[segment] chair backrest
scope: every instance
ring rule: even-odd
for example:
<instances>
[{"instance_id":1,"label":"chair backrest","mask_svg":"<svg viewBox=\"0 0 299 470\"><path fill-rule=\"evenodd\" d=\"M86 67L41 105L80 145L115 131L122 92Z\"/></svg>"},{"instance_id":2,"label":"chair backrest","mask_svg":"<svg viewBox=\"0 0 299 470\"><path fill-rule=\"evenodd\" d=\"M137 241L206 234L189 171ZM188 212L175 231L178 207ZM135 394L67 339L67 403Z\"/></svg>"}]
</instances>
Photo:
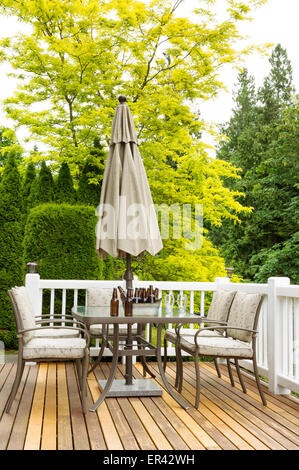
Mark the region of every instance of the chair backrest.
<instances>
[{"instance_id":1,"label":"chair backrest","mask_svg":"<svg viewBox=\"0 0 299 470\"><path fill-rule=\"evenodd\" d=\"M25 287L21 286L22 287L15 287L8 291L8 294L12 302L13 309L16 326L18 332L24 329L34 328L36 325L35 323L34 310L31 302ZM24 343L28 342L28 341L34 337L34 331L30 332L24 333L23 338Z\"/></svg>"},{"instance_id":2,"label":"chair backrest","mask_svg":"<svg viewBox=\"0 0 299 470\"><path fill-rule=\"evenodd\" d=\"M217 290L213 294L212 302L211 302L207 316L207 320L216 320L220 322L227 322L231 306L236 293L236 291ZM209 326L213 326L212 322ZM220 331L223 332L223 330Z\"/></svg>"},{"instance_id":3,"label":"chair backrest","mask_svg":"<svg viewBox=\"0 0 299 470\"><path fill-rule=\"evenodd\" d=\"M258 323L259 314L264 296L257 293L247 293L238 291L236 294L231 307L227 326L245 328L252 330L256 330ZM247 343L251 342L253 334L251 332L229 329L228 327L227 332L227 336L234 338Z\"/></svg>"},{"instance_id":4,"label":"chair backrest","mask_svg":"<svg viewBox=\"0 0 299 470\"><path fill-rule=\"evenodd\" d=\"M101 306L110 306L110 304L113 292L113 288L88 288L90 289L86 289L86 306L92 307ZM123 308L122 306L122 302L119 302L119 307L121 313Z\"/></svg>"}]
</instances>

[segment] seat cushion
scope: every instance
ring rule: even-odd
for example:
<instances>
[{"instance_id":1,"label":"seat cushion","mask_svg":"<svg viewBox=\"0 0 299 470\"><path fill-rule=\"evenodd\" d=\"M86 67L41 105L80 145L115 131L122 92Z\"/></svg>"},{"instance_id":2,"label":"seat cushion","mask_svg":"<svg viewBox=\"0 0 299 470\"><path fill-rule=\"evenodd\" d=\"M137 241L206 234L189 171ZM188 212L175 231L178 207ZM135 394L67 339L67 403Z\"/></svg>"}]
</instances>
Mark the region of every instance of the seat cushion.
<instances>
[{"instance_id":1,"label":"seat cushion","mask_svg":"<svg viewBox=\"0 0 299 470\"><path fill-rule=\"evenodd\" d=\"M33 333L35 338L41 338L39 337L46 338L75 338L79 336L79 331L71 329L63 328L47 328L43 327Z\"/></svg>"},{"instance_id":2,"label":"seat cushion","mask_svg":"<svg viewBox=\"0 0 299 470\"><path fill-rule=\"evenodd\" d=\"M94 336L98 336L98 337L102 336L102 324L95 324L90 326L90 334ZM119 334L122 335L126 335L127 333L127 325L123 324L120 324L119 327ZM132 334L137 334L137 325L135 324L136 325L132 325ZM111 325L109 325L109 335L113 335L113 326Z\"/></svg>"},{"instance_id":3,"label":"seat cushion","mask_svg":"<svg viewBox=\"0 0 299 470\"><path fill-rule=\"evenodd\" d=\"M23 357L25 360L34 359L79 359L84 357L84 352L86 345L85 339L81 338L33 338L24 345L23 353Z\"/></svg>"},{"instance_id":4,"label":"seat cushion","mask_svg":"<svg viewBox=\"0 0 299 470\"><path fill-rule=\"evenodd\" d=\"M175 329L167 329L165 332L165 338L169 341L173 342L174 344L176 341L176 334ZM198 331L198 329L191 329L183 328L182 330L181 328L181 332L180 336L187 336L193 338ZM199 336L213 336L217 335L218 336L223 336L218 332L214 330L204 330L200 331Z\"/></svg>"},{"instance_id":5,"label":"seat cushion","mask_svg":"<svg viewBox=\"0 0 299 470\"><path fill-rule=\"evenodd\" d=\"M198 351L199 355L206 356L227 357L231 357L252 358L253 354L253 350L249 344L232 338L227 338L220 335L206 337L202 336L198 337L197 341L198 347ZM194 342L194 338L185 335L181 337L181 345L182 349L195 353L197 347Z\"/></svg>"},{"instance_id":6,"label":"seat cushion","mask_svg":"<svg viewBox=\"0 0 299 470\"><path fill-rule=\"evenodd\" d=\"M239 327L242 328L253 329L255 319L257 312L261 299L261 295L255 293L251 294L243 292L237 292L231 307L227 326ZM231 329L227 328L227 335L235 339L246 342L250 342L252 338L252 333L245 331Z\"/></svg>"},{"instance_id":7,"label":"seat cushion","mask_svg":"<svg viewBox=\"0 0 299 470\"><path fill-rule=\"evenodd\" d=\"M15 287L11 289L20 315L22 324L24 329L35 328L35 319L33 306L30 299L27 290L23 285L19 287ZM24 333L23 338L24 343L26 343L34 337L34 331Z\"/></svg>"}]
</instances>

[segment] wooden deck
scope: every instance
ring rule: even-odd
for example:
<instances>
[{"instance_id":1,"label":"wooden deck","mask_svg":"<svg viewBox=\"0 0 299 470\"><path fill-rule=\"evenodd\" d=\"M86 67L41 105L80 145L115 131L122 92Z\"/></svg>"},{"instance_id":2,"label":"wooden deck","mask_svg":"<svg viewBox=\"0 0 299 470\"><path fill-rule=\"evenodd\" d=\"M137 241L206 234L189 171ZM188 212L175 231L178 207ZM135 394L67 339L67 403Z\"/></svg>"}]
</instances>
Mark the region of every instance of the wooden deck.
<instances>
[{"instance_id":1,"label":"wooden deck","mask_svg":"<svg viewBox=\"0 0 299 470\"><path fill-rule=\"evenodd\" d=\"M164 450L241 449L278 450L299 448L299 402L282 396L273 396L265 389L268 402L267 408L262 406L254 381L249 378L245 379L248 389L247 395L243 394L236 379L236 388L231 388L225 366L220 366L223 373L222 380L217 377L212 364L201 363L201 403L198 410L191 408L185 412L164 390L163 397L143 398L108 398L95 413L89 412L85 417L82 413L75 370L71 363L52 363L26 367L18 393L10 414L4 413L4 409L15 374L15 364L0 365L0 449L14 450L19 449L80 449L115 450L119 449L134 450ZM89 377L88 404L90 405L99 397L99 390L96 379L106 377L109 365L108 362L97 369L96 374ZM186 400L194 404L194 367L192 363L184 363L185 379L183 393ZM175 373L175 363L170 363L168 370L169 381L173 384ZM138 363L134 369L135 377L140 376L141 369ZM123 366L119 364L118 375L122 378ZM156 364L151 363L153 368L158 372ZM157 381L161 384L158 374Z\"/></svg>"}]
</instances>

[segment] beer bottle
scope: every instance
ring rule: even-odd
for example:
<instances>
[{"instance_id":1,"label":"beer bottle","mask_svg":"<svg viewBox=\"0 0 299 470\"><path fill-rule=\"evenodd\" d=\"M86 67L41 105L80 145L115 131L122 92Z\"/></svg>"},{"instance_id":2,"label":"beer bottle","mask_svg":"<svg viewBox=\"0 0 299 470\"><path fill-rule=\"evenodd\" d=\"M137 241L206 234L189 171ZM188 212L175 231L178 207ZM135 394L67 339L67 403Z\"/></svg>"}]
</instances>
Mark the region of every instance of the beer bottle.
<instances>
[{"instance_id":1,"label":"beer bottle","mask_svg":"<svg viewBox=\"0 0 299 470\"><path fill-rule=\"evenodd\" d=\"M158 301L159 299L159 289L157 288L156 287L154 293L155 301Z\"/></svg>"},{"instance_id":2,"label":"beer bottle","mask_svg":"<svg viewBox=\"0 0 299 470\"><path fill-rule=\"evenodd\" d=\"M150 303L154 303L155 300L154 299L153 286L151 285L149 286L148 301Z\"/></svg>"},{"instance_id":3,"label":"beer bottle","mask_svg":"<svg viewBox=\"0 0 299 470\"><path fill-rule=\"evenodd\" d=\"M137 288L136 287L134 297L134 301L135 303L139 303L140 299L139 294L139 289Z\"/></svg>"},{"instance_id":4,"label":"beer bottle","mask_svg":"<svg viewBox=\"0 0 299 470\"><path fill-rule=\"evenodd\" d=\"M126 298L126 294L124 290L121 286L118 286L118 290L119 290L122 301L124 302Z\"/></svg>"},{"instance_id":5,"label":"beer bottle","mask_svg":"<svg viewBox=\"0 0 299 470\"><path fill-rule=\"evenodd\" d=\"M125 316L132 316L133 310L133 289L129 288L127 292L127 296L125 302Z\"/></svg>"},{"instance_id":6,"label":"beer bottle","mask_svg":"<svg viewBox=\"0 0 299 470\"><path fill-rule=\"evenodd\" d=\"M119 301L117 297L117 290L115 287L113 290L112 298L110 304L110 315L113 316L118 316L119 306Z\"/></svg>"}]
</instances>

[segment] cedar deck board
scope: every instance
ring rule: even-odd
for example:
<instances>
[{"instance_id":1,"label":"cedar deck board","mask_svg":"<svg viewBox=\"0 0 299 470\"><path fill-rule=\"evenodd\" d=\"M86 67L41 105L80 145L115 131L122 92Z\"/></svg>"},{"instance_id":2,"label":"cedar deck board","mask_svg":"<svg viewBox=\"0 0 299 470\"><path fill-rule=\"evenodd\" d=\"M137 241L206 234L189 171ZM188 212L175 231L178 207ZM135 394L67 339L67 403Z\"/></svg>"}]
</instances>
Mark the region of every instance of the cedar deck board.
<instances>
[{"instance_id":1,"label":"cedar deck board","mask_svg":"<svg viewBox=\"0 0 299 470\"><path fill-rule=\"evenodd\" d=\"M261 404L255 382L248 377L244 377L248 391L247 395L243 394L236 378L236 387L231 388L225 365L221 366L222 378L217 377L212 363L201 363L201 391L203 399L198 411L191 407L186 411L179 407L169 394L164 390L162 397L124 398L108 398L95 413L88 412L85 417L82 412L75 367L72 363L58 363L53 365L43 364L26 367L18 393L8 416L4 410L15 375L16 369L14 364L0 365L0 447L7 450L48 448L69 449L95 449L99 450L130 449L199 449L208 448L233 450L240 448L299 449L298 429L299 409L296 402L286 397L274 396L265 389L270 406L265 408ZM95 372L88 377L88 393L87 402L88 407L99 397L99 388L95 378L107 376L109 363L103 363ZM193 405L195 393L194 382L194 367L192 363L184 363L184 380L183 397ZM168 363L168 373L169 383L173 383L175 375L175 363ZM156 381L162 387L156 363L149 363L157 374ZM133 371L135 378L140 377L141 365L137 364ZM119 365L117 373L119 378L123 376L124 367Z\"/></svg>"}]
</instances>

